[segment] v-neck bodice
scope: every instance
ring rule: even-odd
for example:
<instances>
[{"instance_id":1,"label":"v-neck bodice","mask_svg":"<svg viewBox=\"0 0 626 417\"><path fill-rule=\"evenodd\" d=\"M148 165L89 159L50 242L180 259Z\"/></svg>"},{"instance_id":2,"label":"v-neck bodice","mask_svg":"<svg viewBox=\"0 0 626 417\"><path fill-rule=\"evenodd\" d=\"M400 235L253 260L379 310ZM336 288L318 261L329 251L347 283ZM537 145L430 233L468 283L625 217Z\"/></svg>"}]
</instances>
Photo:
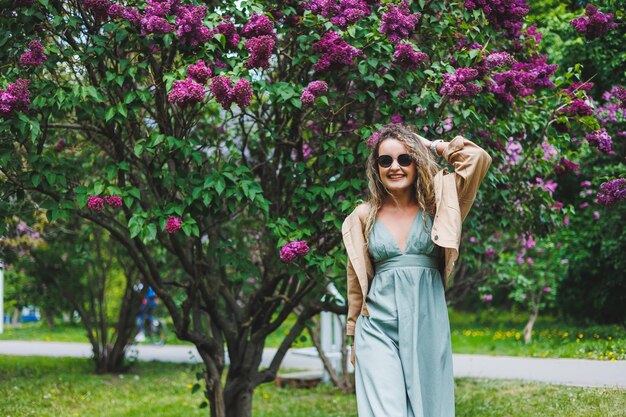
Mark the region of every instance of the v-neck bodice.
<instances>
[{"instance_id":1,"label":"v-neck bodice","mask_svg":"<svg viewBox=\"0 0 626 417\"><path fill-rule=\"evenodd\" d=\"M368 252L372 261L376 264L384 261L393 257L402 256L409 254L415 255L420 254L434 256L438 256L438 248L431 240L430 235L432 224L432 218L428 215L424 220L421 209L413 221L407 239L405 250L403 253L394 238L382 222L377 218L369 236Z\"/></svg>"}]
</instances>

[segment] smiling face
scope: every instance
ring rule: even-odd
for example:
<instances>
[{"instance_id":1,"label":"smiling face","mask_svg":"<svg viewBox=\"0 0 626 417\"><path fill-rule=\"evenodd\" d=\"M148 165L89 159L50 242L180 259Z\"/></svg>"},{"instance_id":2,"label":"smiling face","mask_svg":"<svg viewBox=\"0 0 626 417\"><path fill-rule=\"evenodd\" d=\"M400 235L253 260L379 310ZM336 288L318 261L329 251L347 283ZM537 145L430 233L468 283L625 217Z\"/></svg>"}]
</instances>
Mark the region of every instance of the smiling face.
<instances>
[{"instance_id":1,"label":"smiling face","mask_svg":"<svg viewBox=\"0 0 626 417\"><path fill-rule=\"evenodd\" d=\"M378 173L383 184L389 192L394 193L406 191L410 191L415 182L416 176L416 166L413 160L409 166L404 167L399 164L398 159L399 155L409 153L409 151L402 142L396 139L390 138L380 143L378 150L378 156L388 155L393 158L392 165L386 168L378 165Z\"/></svg>"}]
</instances>

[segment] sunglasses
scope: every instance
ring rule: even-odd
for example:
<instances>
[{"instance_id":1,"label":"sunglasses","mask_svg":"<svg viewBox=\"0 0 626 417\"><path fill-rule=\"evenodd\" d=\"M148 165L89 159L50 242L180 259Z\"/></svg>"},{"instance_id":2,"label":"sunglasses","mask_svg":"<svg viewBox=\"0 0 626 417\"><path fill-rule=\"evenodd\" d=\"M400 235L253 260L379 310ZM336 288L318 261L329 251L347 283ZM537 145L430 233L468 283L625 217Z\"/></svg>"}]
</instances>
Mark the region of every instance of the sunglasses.
<instances>
[{"instance_id":1,"label":"sunglasses","mask_svg":"<svg viewBox=\"0 0 626 417\"><path fill-rule=\"evenodd\" d=\"M380 167L387 168L391 166L394 160L390 155L381 155L377 157L377 162ZM400 154L397 158L398 164L403 167L407 167L410 166L414 159L408 154Z\"/></svg>"}]
</instances>

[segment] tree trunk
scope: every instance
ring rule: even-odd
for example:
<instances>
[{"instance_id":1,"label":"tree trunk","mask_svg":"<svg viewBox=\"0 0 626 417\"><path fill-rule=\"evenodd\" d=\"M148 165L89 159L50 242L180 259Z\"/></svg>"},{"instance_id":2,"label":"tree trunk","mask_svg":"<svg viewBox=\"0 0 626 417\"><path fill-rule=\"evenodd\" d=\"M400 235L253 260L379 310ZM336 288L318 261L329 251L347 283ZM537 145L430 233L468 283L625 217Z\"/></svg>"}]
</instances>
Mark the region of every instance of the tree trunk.
<instances>
[{"instance_id":1,"label":"tree trunk","mask_svg":"<svg viewBox=\"0 0 626 417\"><path fill-rule=\"evenodd\" d=\"M534 306L531 310L531 315L523 331L525 345L531 342L532 334L532 330L535 322L538 316L539 310L538 306Z\"/></svg>"},{"instance_id":2,"label":"tree trunk","mask_svg":"<svg viewBox=\"0 0 626 417\"><path fill-rule=\"evenodd\" d=\"M239 382L232 385L224 391L224 400L226 411L226 417L252 417L252 402L254 389L251 382Z\"/></svg>"},{"instance_id":3,"label":"tree trunk","mask_svg":"<svg viewBox=\"0 0 626 417\"><path fill-rule=\"evenodd\" d=\"M18 327L19 325L20 312L18 308L15 308L12 316L11 323L14 327Z\"/></svg>"},{"instance_id":4,"label":"tree trunk","mask_svg":"<svg viewBox=\"0 0 626 417\"><path fill-rule=\"evenodd\" d=\"M54 314L51 310L47 309L46 309L42 311L44 312L43 313L47 327L50 330L54 328Z\"/></svg>"}]
</instances>

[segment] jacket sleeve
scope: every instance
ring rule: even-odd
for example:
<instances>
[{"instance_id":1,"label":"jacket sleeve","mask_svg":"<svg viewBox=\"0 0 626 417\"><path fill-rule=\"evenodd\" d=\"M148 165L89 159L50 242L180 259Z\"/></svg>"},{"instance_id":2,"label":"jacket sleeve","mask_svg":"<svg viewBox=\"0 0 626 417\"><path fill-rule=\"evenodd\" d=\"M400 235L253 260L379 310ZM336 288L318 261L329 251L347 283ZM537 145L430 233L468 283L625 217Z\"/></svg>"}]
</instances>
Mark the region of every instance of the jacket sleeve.
<instances>
[{"instance_id":1,"label":"jacket sleeve","mask_svg":"<svg viewBox=\"0 0 626 417\"><path fill-rule=\"evenodd\" d=\"M454 172L457 194L462 220L464 220L469 212L477 193L480 184L485 176L490 165L493 159L483 149L469 140L461 136L456 136L449 144L443 155L444 159L454 166L455 172Z\"/></svg>"},{"instance_id":2,"label":"jacket sleeve","mask_svg":"<svg viewBox=\"0 0 626 417\"><path fill-rule=\"evenodd\" d=\"M362 306L363 298L359 282L351 261L348 256L347 267L347 289L348 311L346 327L346 335L354 336L356 321L359 315Z\"/></svg>"}]
</instances>

